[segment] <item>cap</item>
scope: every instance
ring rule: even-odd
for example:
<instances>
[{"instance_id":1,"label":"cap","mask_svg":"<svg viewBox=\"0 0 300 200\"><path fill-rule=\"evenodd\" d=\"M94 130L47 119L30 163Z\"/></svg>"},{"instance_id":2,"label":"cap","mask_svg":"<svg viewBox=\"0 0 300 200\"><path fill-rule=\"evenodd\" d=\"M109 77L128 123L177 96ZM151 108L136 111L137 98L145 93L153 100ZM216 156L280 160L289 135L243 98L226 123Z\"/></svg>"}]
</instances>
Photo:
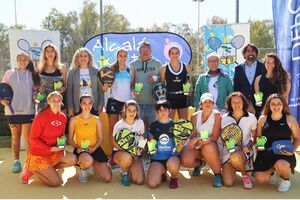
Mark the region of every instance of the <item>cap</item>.
<instances>
[{"instance_id":1,"label":"cap","mask_svg":"<svg viewBox=\"0 0 300 200\"><path fill-rule=\"evenodd\" d=\"M200 98L200 102L202 103L206 101L206 100L210 100L210 101L214 102L214 98L213 98L212 94L208 93L203 93Z\"/></svg>"}]
</instances>

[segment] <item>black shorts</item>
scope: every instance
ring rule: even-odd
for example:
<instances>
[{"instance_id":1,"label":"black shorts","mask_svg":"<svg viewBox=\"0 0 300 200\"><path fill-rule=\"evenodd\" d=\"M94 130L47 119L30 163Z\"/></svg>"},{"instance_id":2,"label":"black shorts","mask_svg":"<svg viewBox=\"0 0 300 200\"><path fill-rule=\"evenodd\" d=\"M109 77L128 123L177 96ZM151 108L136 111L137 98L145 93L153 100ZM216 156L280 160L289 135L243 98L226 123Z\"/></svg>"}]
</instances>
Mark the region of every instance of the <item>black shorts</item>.
<instances>
[{"instance_id":1,"label":"black shorts","mask_svg":"<svg viewBox=\"0 0 300 200\"><path fill-rule=\"evenodd\" d=\"M7 120L8 124L21 124L32 123L35 116L36 115L7 115Z\"/></svg>"},{"instance_id":2,"label":"black shorts","mask_svg":"<svg viewBox=\"0 0 300 200\"><path fill-rule=\"evenodd\" d=\"M166 164L168 160L169 159L165 160L159 160L151 159L151 162L149 163L156 162L161 163L166 169Z\"/></svg>"},{"instance_id":3,"label":"black shorts","mask_svg":"<svg viewBox=\"0 0 300 200\"><path fill-rule=\"evenodd\" d=\"M108 161L108 158L104 151L103 151L101 147L99 147L91 154L89 155L91 155L93 159L101 163L104 163ZM78 157L79 155L83 153L87 153L89 154L88 152L83 152L77 153L77 148L74 148L73 153L74 154Z\"/></svg>"},{"instance_id":4,"label":"black shorts","mask_svg":"<svg viewBox=\"0 0 300 200\"><path fill-rule=\"evenodd\" d=\"M122 113L125 102L122 102L112 98L109 98L107 102L106 109L106 113L109 114L120 114Z\"/></svg>"},{"instance_id":5,"label":"black shorts","mask_svg":"<svg viewBox=\"0 0 300 200\"><path fill-rule=\"evenodd\" d=\"M187 95L168 95L167 98L167 100L169 100L171 104L171 108L173 109L188 108L189 106L189 99Z\"/></svg>"}]
</instances>

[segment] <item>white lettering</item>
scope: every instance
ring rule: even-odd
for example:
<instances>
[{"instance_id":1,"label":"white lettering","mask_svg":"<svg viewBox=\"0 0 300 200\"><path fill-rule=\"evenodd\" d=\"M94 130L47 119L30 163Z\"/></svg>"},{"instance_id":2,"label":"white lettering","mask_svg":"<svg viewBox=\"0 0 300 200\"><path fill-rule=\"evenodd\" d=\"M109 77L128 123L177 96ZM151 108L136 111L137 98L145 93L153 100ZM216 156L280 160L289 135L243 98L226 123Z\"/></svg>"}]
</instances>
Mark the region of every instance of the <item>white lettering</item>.
<instances>
[{"instance_id":1,"label":"white lettering","mask_svg":"<svg viewBox=\"0 0 300 200\"><path fill-rule=\"evenodd\" d=\"M299 12L300 10L300 6L295 10L293 10L293 8L291 6L293 3L292 4L293 0L290 0L288 6L288 10L291 14L295 14Z\"/></svg>"}]
</instances>

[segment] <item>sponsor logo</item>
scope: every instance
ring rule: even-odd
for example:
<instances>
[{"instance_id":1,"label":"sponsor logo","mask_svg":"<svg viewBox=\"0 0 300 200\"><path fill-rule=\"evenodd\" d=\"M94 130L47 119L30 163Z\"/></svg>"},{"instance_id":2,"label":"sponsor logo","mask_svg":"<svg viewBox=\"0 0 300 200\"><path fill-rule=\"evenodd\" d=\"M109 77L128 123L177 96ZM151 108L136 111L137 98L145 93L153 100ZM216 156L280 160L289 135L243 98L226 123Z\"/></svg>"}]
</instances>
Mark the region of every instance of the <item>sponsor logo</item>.
<instances>
[{"instance_id":1,"label":"sponsor logo","mask_svg":"<svg viewBox=\"0 0 300 200\"><path fill-rule=\"evenodd\" d=\"M160 134L159 140L162 145L166 145L169 141L169 136L166 134L162 134L161 136Z\"/></svg>"},{"instance_id":2,"label":"sponsor logo","mask_svg":"<svg viewBox=\"0 0 300 200\"><path fill-rule=\"evenodd\" d=\"M59 126L63 123L57 120L55 120L51 122L51 125L54 126Z\"/></svg>"}]
</instances>

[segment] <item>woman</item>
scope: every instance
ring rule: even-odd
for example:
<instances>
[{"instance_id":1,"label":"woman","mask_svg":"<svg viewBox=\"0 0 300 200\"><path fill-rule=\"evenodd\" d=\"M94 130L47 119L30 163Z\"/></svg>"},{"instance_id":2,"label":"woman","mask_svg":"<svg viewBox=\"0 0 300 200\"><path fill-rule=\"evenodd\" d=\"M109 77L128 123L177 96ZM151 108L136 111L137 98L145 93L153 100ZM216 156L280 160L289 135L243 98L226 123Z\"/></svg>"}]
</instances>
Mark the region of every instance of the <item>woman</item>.
<instances>
[{"instance_id":1,"label":"woman","mask_svg":"<svg viewBox=\"0 0 300 200\"><path fill-rule=\"evenodd\" d=\"M59 91L64 97L64 92L66 91L67 71L66 66L61 63L60 61L60 57L58 49L54 44L50 43L49 43L44 46L42 51L38 69L36 70L40 73L41 81L41 85L40 92L44 93L46 96L53 91ZM46 101L47 100L43 101L39 104L39 109L42 109L46 107Z\"/></svg>"},{"instance_id":2,"label":"woman","mask_svg":"<svg viewBox=\"0 0 300 200\"><path fill-rule=\"evenodd\" d=\"M181 52L177 46L171 46L168 53L171 62L167 64L161 68L160 72L161 82L166 84L168 89L167 92L167 98L170 102L172 107L171 109L170 116L171 119L174 119L175 114L177 110L179 119L187 119L188 115L189 100L188 95L189 97L191 93L191 89L186 96L183 90L183 84L187 83L191 83L191 68L189 65L185 64L180 61Z\"/></svg>"},{"instance_id":3,"label":"woman","mask_svg":"<svg viewBox=\"0 0 300 200\"><path fill-rule=\"evenodd\" d=\"M173 120L169 118L171 107L170 102L166 100L158 101L155 106L155 111L157 112L157 116L158 120L152 122L150 127L149 134L149 141L151 142L156 141L156 154L151 156L151 163L147 175L147 183L148 187L153 188L157 187L161 182L165 182L167 178L166 176L166 172L169 171L171 175L169 186L169 188L174 189L178 188L178 178L180 163L180 159L177 153L173 154L173 149L175 148L175 144L173 132L171 131L173 127ZM149 149L149 142L148 147Z\"/></svg>"},{"instance_id":4,"label":"woman","mask_svg":"<svg viewBox=\"0 0 300 200\"><path fill-rule=\"evenodd\" d=\"M263 94L262 103L261 105L257 104L257 106L263 107L266 103L266 99L273 93L277 93L281 95L285 98L286 102L288 102L288 98L290 91L291 86L290 79L289 75L283 67L281 62L277 55L273 53L270 53L265 56L265 66L263 69L263 75L259 75L255 80L255 84L254 85L255 89L255 93L260 92L264 93Z\"/></svg>"},{"instance_id":5,"label":"woman","mask_svg":"<svg viewBox=\"0 0 300 200\"><path fill-rule=\"evenodd\" d=\"M30 58L28 54L24 52L17 53L17 63L18 65L15 69L7 71L4 76L2 82L6 83L10 85L13 91L14 96L12 100L11 105L14 111L14 114L11 113L7 105L6 100L2 100L0 104L5 105L5 113L11 132L12 137L11 142L12 149L14 156L14 162L12 166L12 172L17 173L21 172L21 164L19 158L20 146L20 142L21 134L23 134L24 142L26 151L28 152L30 144L29 141L29 135L32 121L34 117L33 96L33 91L34 85L38 85L39 83L38 75L36 73L32 65L29 65Z\"/></svg>"},{"instance_id":6,"label":"woman","mask_svg":"<svg viewBox=\"0 0 300 200\"><path fill-rule=\"evenodd\" d=\"M20 178L23 183L28 183L29 178L34 174L39 178L42 182L51 187L58 187L61 183L61 179L57 173L56 169L61 168L72 166L76 164L76 158L74 154L66 152L64 148L59 148L57 144L57 139L64 135L65 128L67 119L64 113L61 112L61 106L63 97L58 91L54 91L47 96L47 100L48 106L43 110L35 117L31 128L30 135L30 140L31 146L30 151L28 156Z\"/></svg>"},{"instance_id":7,"label":"woman","mask_svg":"<svg viewBox=\"0 0 300 200\"><path fill-rule=\"evenodd\" d=\"M68 115L73 116L80 113L80 108L80 101L79 103L80 96L86 93L92 96L94 103L92 108L91 113L95 115L99 115L103 110L104 96L103 92L101 90L101 84L97 77L98 70L95 67L92 54L87 48L79 48L75 53L71 64L71 68L69 72L67 84L67 95Z\"/></svg>"},{"instance_id":8,"label":"woman","mask_svg":"<svg viewBox=\"0 0 300 200\"><path fill-rule=\"evenodd\" d=\"M193 173L194 177L200 174L199 164L203 158L210 167L215 175L213 183L214 187L222 187L221 165L217 143L217 139L219 138L221 129L221 115L219 111L213 109L214 101L213 96L209 93L203 93L200 99L200 110L193 114L191 120L194 126L194 132L190 140L185 147L181 154L181 164L185 167L195 167ZM209 133L206 138L205 132Z\"/></svg>"},{"instance_id":9,"label":"woman","mask_svg":"<svg viewBox=\"0 0 300 200\"><path fill-rule=\"evenodd\" d=\"M258 150L257 156L254 165L254 172L253 174L256 179L258 183L264 184L270 182L274 176L275 171L281 178L278 189L276 189L280 192L286 192L291 188L291 183L289 179L291 173L294 173L294 169L296 165L296 160L294 152L282 151L280 155L274 154L272 151L268 150L272 145L273 142L279 140L288 140L292 142L294 147L294 151L299 147L300 143L300 131L299 126L297 121L291 114L288 106L283 96L277 94L273 94L268 97L261 116L258 121L258 136L264 136L268 139L265 144L265 150Z\"/></svg>"},{"instance_id":10,"label":"woman","mask_svg":"<svg viewBox=\"0 0 300 200\"><path fill-rule=\"evenodd\" d=\"M100 146L103 141L102 126L101 122L98 117L90 113L93 105L93 100L91 96L87 94L85 94L80 97L80 101L81 113L70 120L69 129L68 140L70 145L74 147L73 153L77 156L78 164L80 167L79 182L88 182L87 169L91 167L95 170L100 177L102 179L106 182L110 182L112 177L111 171L107 163L108 159L104 152Z\"/></svg>"},{"instance_id":11,"label":"woman","mask_svg":"<svg viewBox=\"0 0 300 200\"><path fill-rule=\"evenodd\" d=\"M226 108L227 112L222 116L221 125L222 130L226 125L233 123L238 125L242 131L242 141L236 145L236 151L232 153L229 152L223 142L222 144L220 137L218 141L219 149L221 157L221 161L223 172L223 184L228 187L233 185L235 181L236 177L236 171L240 171L242 175L243 185L244 189L252 189L253 185L251 180L249 176L246 171L248 170L252 170L253 165L252 161L253 153L252 147L253 143L252 138L256 136L257 121L255 116L247 111L249 105L244 95L240 92L233 92L227 97L226 104Z\"/></svg>"},{"instance_id":12,"label":"woman","mask_svg":"<svg viewBox=\"0 0 300 200\"><path fill-rule=\"evenodd\" d=\"M129 174L130 172L131 181L137 184L143 184L144 180L144 171L143 166L141 161L138 157L134 157L129 153L122 150L118 145L115 140L113 140L114 144L114 151L116 151L114 157L115 163L119 164L121 172L120 177L120 181L122 185L126 186L130 186ZM138 116L139 110L138 104L134 100L130 100L125 103L124 108L123 118L115 124L113 131L113 138L121 129L126 128L135 133L138 140L141 136L143 139L144 132L145 132L143 119L142 121Z\"/></svg>"},{"instance_id":13,"label":"woman","mask_svg":"<svg viewBox=\"0 0 300 200\"><path fill-rule=\"evenodd\" d=\"M134 68L126 66L126 64L128 57L128 52L124 49L119 49L116 54L117 60L114 64L110 66L115 74L115 79L110 89L111 96L108 100L106 107L106 112L109 118L109 135L112 136L113 128L120 117L122 113L123 107L126 101L132 99L131 93L131 89L134 82ZM104 84L102 89L105 93L109 88L107 84ZM110 165L115 165L114 159L109 160ZM111 136L111 141L113 147L113 140Z\"/></svg>"}]
</instances>

